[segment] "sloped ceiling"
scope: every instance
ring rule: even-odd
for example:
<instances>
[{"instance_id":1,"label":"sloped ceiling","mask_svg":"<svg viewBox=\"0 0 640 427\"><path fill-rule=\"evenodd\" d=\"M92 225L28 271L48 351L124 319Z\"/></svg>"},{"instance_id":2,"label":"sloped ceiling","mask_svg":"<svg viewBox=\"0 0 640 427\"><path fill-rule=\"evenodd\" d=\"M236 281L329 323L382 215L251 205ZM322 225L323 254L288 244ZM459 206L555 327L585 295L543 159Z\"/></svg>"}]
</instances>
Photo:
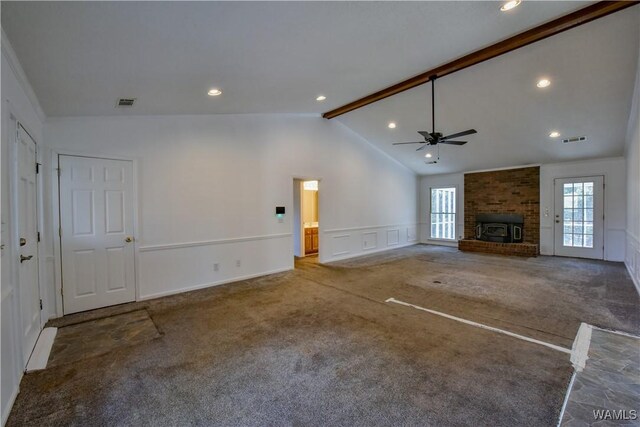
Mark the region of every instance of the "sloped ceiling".
<instances>
[{"instance_id":1,"label":"sloped ceiling","mask_svg":"<svg viewBox=\"0 0 640 427\"><path fill-rule=\"evenodd\" d=\"M59 116L138 114L287 113L320 113L459 56L584 6L586 2L525 2L510 14L501 13L497 2L94 2L2 2L2 24L47 115ZM118 97L137 97L137 104L131 111L113 108ZM205 96L210 87L222 87L223 95L217 98ZM317 103L314 98L321 93L327 96L326 102Z\"/></svg>"},{"instance_id":2,"label":"sloped ceiling","mask_svg":"<svg viewBox=\"0 0 640 427\"><path fill-rule=\"evenodd\" d=\"M431 88L428 84L394 96L336 118L379 148L420 174L433 174L466 171L538 163L616 156L623 154L639 51L640 7L635 7L601 19L443 78L436 81L436 129L445 135L475 127L479 134L458 138L469 142L463 146L441 145L439 164L425 165L424 151L416 152L417 145L392 146L392 142L419 141L417 130L431 130ZM587 141L563 145L561 138L586 135ZM536 83L540 77L550 78L552 85L544 89L537 88ZM554 130L561 133L561 137L553 139L548 136ZM389 121L397 122L397 129L386 128Z\"/></svg>"},{"instance_id":3,"label":"sloped ceiling","mask_svg":"<svg viewBox=\"0 0 640 427\"><path fill-rule=\"evenodd\" d=\"M525 2L509 13L499 12L500 2L2 2L2 24L47 116L255 113L321 113L475 50L585 6L591 2ZM418 130L431 129L428 85L394 96L336 119L420 175L543 162L621 155L638 53L639 6L636 6L436 81L436 130L448 133L473 127L480 131L463 147L442 147L438 165L425 165L423 156L410 146L391 147L393 141L415 140ZM564 136L587 135L587 143L566 146L547 137L549 131L558 129ZM118 97L137 97L136 105L130 109L115 109ZM538 77L548 76L553 84L543 92L534 87ZM205 92L213 86L224 90L221 97L208 97ZM399 125L393 132L385 126L392 119ZM314 101L318 93L328 96L324 103Z\"/></svg>"}]
</instances>

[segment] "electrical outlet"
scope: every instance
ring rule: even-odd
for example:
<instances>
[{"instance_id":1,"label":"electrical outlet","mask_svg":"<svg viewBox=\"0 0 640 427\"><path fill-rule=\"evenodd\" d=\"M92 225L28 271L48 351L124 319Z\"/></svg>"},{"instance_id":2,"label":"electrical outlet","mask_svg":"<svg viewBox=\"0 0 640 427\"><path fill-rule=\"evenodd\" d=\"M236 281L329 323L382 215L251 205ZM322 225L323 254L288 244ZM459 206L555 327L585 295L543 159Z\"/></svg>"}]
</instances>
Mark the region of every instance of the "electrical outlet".
<instances>
[{"instance_id":1,"label":"electrical outlet","mask_svg":"<svg viewBox=\"0 0 640 427\"><path fill-rule=\"evenodd\" d=\"M213 271L215 272L219 271L219 265L218 263L214 263L213 266Z\"/></svg>"},{"instance_id":2,"label":"electrical outlet","mask_svg":"<svg viewBox=\"0 0 640 427\"><path fill-rule=\"evenodd\" d=\"M236 267L241 267L241 260L236 260Z\"/></svg>"}]
</instances>

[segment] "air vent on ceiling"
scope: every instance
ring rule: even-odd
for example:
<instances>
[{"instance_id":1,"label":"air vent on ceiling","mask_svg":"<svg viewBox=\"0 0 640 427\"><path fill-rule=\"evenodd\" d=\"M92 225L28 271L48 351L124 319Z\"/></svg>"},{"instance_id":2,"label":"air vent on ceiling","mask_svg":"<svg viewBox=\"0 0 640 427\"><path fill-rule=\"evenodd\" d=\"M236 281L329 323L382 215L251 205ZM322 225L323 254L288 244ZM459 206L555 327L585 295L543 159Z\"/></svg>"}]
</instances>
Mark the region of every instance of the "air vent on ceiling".
<instances>
[{"instance_id":1,"label":"air vent on ceiling","mask_svg":"<svg viewBox=\"0 0 640 427\"><path fill-rule=\"evenodd\" d=\"M136 99L134 98L121 98L119 99L118 100L116 106L119 107L132 107Z\"/></svg>"},{"instance_id":2,"label":"air vent on ceiling","mask_svg":"<svg viewBox=\"0 0 640 427\"><path fill-rule=\"evenodd\" d=\"M567 138L562 140L563 143L573 143L586 141L586 136L575 136L577 137L573 137Z\"/></svg>"}]
</instances>

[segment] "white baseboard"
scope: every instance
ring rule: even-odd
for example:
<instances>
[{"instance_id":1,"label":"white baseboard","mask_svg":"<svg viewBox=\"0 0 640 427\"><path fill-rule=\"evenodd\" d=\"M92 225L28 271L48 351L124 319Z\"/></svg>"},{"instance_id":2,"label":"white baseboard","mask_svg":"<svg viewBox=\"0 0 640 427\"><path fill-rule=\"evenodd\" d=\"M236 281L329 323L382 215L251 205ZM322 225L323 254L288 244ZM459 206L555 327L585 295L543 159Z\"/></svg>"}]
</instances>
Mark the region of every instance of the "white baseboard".
<instances>
[{"instance_id":1,"label":"white baseboard","mask_svg":"<svg viewBox=\"0 0 640 427\"><path fill-rule=\"evenodd\" d=\"M258 273L235 277L214 282L190 286L178 289L173 289L169 291L162 292L141 296L140 295L139 301L143 301L187 292L206 288L246 280L269 275L292 270L291 266L283 268Z\"/></svg>"},{"instance_id":2,"label":"white baseboard","mask_svg":"<svg viewBox=\"0 0 640 427\"><path fill-rule=\"evenodd\" d=\"M328 263L367 256L378 253L383 252L395 250L401 248L415 245L421 243L416 241L417 242L412 242L396 245L389 247L385 247L373 250L367 250L359 252L351 253L339 256L335 256L330 259L326 261Z\"/></svg>"}]
</instances>

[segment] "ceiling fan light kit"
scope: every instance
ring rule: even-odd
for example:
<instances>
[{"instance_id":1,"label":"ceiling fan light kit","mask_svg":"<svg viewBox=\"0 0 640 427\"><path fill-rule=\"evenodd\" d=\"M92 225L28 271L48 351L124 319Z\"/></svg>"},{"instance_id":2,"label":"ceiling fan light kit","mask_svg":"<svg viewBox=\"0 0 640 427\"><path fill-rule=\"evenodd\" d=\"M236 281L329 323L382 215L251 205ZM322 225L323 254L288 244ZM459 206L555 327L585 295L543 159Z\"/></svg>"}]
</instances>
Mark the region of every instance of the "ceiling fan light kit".
<instances>
[{"instance_id":1,"label":"ceiling fan light kit","mask_svg":"<svg viewBox=\"0 0 640 427\"><path fill-rule=\"evenodd\" d=\"M432 85L432 95L431 99L432 107L432 132L424 131L417 131L424 139L424 141L400 142L391 145L422 144L416 151L422 150L428 146L432 146L440 144L459 145L463 145L467 143L467 141L452 140L456 138L477 133L476 129L471 129L445 136L440 132L435 132L435 81L437 77L435 75L430 77ZM424 161L428 164L435 164L439 158L439 152L437 159L432 161Z\"/></svg>"}]
</instances>

